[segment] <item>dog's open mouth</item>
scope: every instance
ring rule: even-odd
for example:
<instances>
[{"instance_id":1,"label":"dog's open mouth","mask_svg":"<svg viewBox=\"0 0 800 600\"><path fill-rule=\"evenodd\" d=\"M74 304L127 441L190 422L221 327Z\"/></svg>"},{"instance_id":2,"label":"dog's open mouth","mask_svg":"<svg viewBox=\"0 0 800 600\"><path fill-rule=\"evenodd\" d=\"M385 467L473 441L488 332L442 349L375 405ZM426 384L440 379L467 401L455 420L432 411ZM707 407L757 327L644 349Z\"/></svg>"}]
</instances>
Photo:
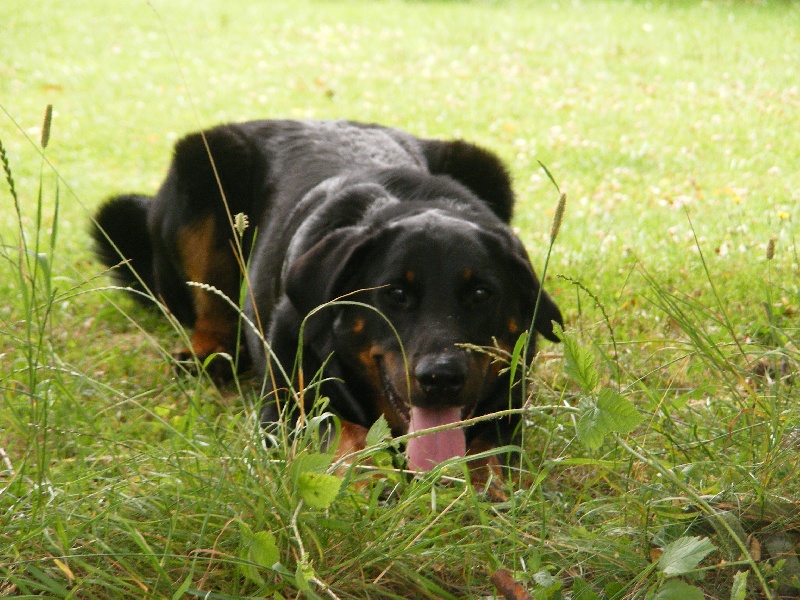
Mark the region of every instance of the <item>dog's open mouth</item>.
<instances>
[{"instance_id":1,"label":"dog's open mouth","mask_svg":"<svg viewBox=\"0 0 800 600\"><path fill-rule=\"evenodd\" d=\"M408 441L407 448L408 467L413 470L420 471L427 471L449 458L465 456L466 452L466 442L464 428L458 427L434 432L412 438ZM412 406L409 433L455 423L461 420L463 407L450 407L439 409L425 409Z\"/></svg>"},{"instance_id":2,"label":"dog's open mouth","mask_svg":"<svg viewBox=\"0 0 800 600\"><path fill-rule=\"evenodd\" d=\"M409 427L411 418L409 406L408 404L395 389L388 372L382 359L378 358L376 361L383 393L386 398L400 420L404 423L406 427Z\"/></svg>"},{"instance_id":3,"label":"dog's open mouth","mask_svg":"<svg viewBox=\"0 0 800 600\"><path fill-rule=\"evenodd\" d=\"M464 456L466 452L466 441L464 429L460 427L453 427L411 438L408 442L406 451L409 469L422 472L430 470L447 459ZM423 408L411 405L398 394L383 363L379 361L379 369L384 393L396 413L407 426L408 433L414 433L428 429L457 423L467 416L475 407L453 406L438 408Z\"/></svg>"}]
</instances>

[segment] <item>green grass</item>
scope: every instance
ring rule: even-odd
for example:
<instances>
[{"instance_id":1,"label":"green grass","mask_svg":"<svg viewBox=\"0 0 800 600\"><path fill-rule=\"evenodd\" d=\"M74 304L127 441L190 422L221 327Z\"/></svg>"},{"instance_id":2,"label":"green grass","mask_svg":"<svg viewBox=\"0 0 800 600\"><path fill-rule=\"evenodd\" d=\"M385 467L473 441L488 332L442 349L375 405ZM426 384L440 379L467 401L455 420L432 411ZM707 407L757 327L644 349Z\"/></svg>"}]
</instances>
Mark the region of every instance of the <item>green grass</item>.
<instances>
[{"instance_id":1,"label":"green grass","mask_svg":"<svg viewBox=\"0 0 800 600\"><path fill-rule=\"evenodd\" d=\"M0 513L0 595L63 598L215 597L484 598L496 593L488 576L506 568L538 598L689 598L697 586L710 598L776 597L797 590L800 567L795 556L776 557L778 544L796 545L800 522L800 396L798 392L800 283L797 224L800 217L800 6L775 2L288 2L52 3L9 0L0 21L0 135L11 176L0 178L0 296ZM252 381L218 391L203 380L174 378L165 357L181 345L179 334L108 286L89 253L88 216L107 194L125 191L153 192L165 173L172 144L180 134L221 121L265 117L344 118L382 122L422 135L469 138L497 151L511 168L519 200L515 224L541 272L558 195L536 161L546 164L568 196L565 218L548 264L548 287L566 313L568 345L545 345L533 373L522 471L509 502L493 506L458 482L447 484L329 468L312 426L292 445L268 452L262 445ZM38 142L46 104L55 106L50 143L43 152ZM314 505L314 482L327 508ZM768 240L775 239L775 255L767 261Z\"/></svg>"}]
</instances>

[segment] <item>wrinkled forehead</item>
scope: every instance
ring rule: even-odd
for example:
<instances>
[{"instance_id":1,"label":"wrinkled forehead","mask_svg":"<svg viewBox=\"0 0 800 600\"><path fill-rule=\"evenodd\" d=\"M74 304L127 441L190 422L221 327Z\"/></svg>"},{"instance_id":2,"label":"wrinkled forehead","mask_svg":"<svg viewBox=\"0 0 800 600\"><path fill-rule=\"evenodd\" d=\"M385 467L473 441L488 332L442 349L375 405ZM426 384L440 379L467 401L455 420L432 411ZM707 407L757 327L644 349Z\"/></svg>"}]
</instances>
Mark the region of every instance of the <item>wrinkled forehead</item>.
<instances>
[{"instance_id":1,"label":"wrinkled forehead","mask_svg":"<svg viewBox=\"0 0 800 600\"><path fill-rule=\"evenodd\" d=\"M491 261L491 254L485 242L485 237L480 226L467 220L438 209L431 209L401 218L387 226L387 232L391 242L384 249L388 261L440 267L450 265L454 268L480 265L487 266Z\"/></svg>"},{"instance_id":2,"label":"wrinkled forehead","mask_svg":"<svg viewBox=\"0 0 800 600\"><path fill-rule=\"evenodd\" d=\"M387 226L388 229L395 228L401 228L410 232L417 230L430 230L447 229L458 230L463 229L468 230L479 231L479 226L467 220L463 216L453 214L440 208L431 208L400 217L395 220Z\"/></svg>"},{"instance_id":3,"label":"wrinkled forehead","mask_svg":"<svg viewBox=\"0 0 800 600\"><path fill-rule=\"evenodd\" d=\"M481 245L481 229L478 225L459 216L453 215L441 209L429 209L424 211L400 218L387 226L387 231L394 232L400 244L437 246L461 243L469 245Z\"/></svg>"}]
</instances>

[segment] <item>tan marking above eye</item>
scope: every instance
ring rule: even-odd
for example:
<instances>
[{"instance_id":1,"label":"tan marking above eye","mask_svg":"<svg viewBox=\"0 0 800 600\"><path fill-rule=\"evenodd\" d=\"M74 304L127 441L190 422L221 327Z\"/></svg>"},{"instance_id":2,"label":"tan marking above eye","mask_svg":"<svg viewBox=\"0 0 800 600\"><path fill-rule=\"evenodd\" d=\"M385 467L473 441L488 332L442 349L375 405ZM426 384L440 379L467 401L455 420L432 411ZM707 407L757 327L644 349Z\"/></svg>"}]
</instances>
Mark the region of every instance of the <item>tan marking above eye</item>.
<instances>
[{"instance_id":1,"label":"tan marking above eye","mask_svg":"<svg viewBox=\"0 0 800 600\"><path fill-rule=\"evenodd\" d=\"M465 269L463 273L463 277L465 281L469 281L473 278L473 273L472 269Z\"/></svg>"},{"instance_id":2,"label":"tan marking above eye","mask_svg":"<svg viewBox=\"0 0 800 600\"><path fill-rule=\"evenodd\" d=\"M413 282L415 278L415 272L412 270L407 270L405 274L405 280L409 282Z\"/></svg>"},{"instance_id":3,"label":"tan marking above eye","mask_svg":"<svg viewBox=\"0 0 800 600\"><path fill-rule=\"evenodd\" d=\"M365 326L365 321L361 318L357 318L354 322L352 326L352 332L356 334L360 333L364 330Z\"/></svg>"},{"instance_id":4,"label":"tan marking above eye","mask_svg":"<svg viewBox=\"0 0 800 600\"><path fill-rule=\"evenodd\" d=\"M509 318L508 323L508 331L512 334L517 332L519 328L517 321L513 318Z\"/></svg>"}]
</instances>

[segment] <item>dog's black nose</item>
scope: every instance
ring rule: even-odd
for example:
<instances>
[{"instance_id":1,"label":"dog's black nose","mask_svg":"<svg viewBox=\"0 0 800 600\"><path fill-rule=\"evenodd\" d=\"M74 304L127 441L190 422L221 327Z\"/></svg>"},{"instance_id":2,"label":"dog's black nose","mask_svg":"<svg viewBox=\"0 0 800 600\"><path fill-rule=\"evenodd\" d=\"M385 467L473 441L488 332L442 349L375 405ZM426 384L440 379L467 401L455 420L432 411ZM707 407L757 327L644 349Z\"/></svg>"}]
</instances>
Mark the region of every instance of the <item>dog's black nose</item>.
<instances>
[{"instance_id":1,"label":"dog's black nose","mask_svg":"<svg viewBox=\"0 0 800 600\"><path fill-rule=\"evenodd\" d=\"M465 357L458 353L448 353L446 354L434 354L423 357L416 366L414 374L421 388L426 394L443 395L456 395L462 390L465 384L468 372L468 365Z\"/></svg>"}]
</instances>

